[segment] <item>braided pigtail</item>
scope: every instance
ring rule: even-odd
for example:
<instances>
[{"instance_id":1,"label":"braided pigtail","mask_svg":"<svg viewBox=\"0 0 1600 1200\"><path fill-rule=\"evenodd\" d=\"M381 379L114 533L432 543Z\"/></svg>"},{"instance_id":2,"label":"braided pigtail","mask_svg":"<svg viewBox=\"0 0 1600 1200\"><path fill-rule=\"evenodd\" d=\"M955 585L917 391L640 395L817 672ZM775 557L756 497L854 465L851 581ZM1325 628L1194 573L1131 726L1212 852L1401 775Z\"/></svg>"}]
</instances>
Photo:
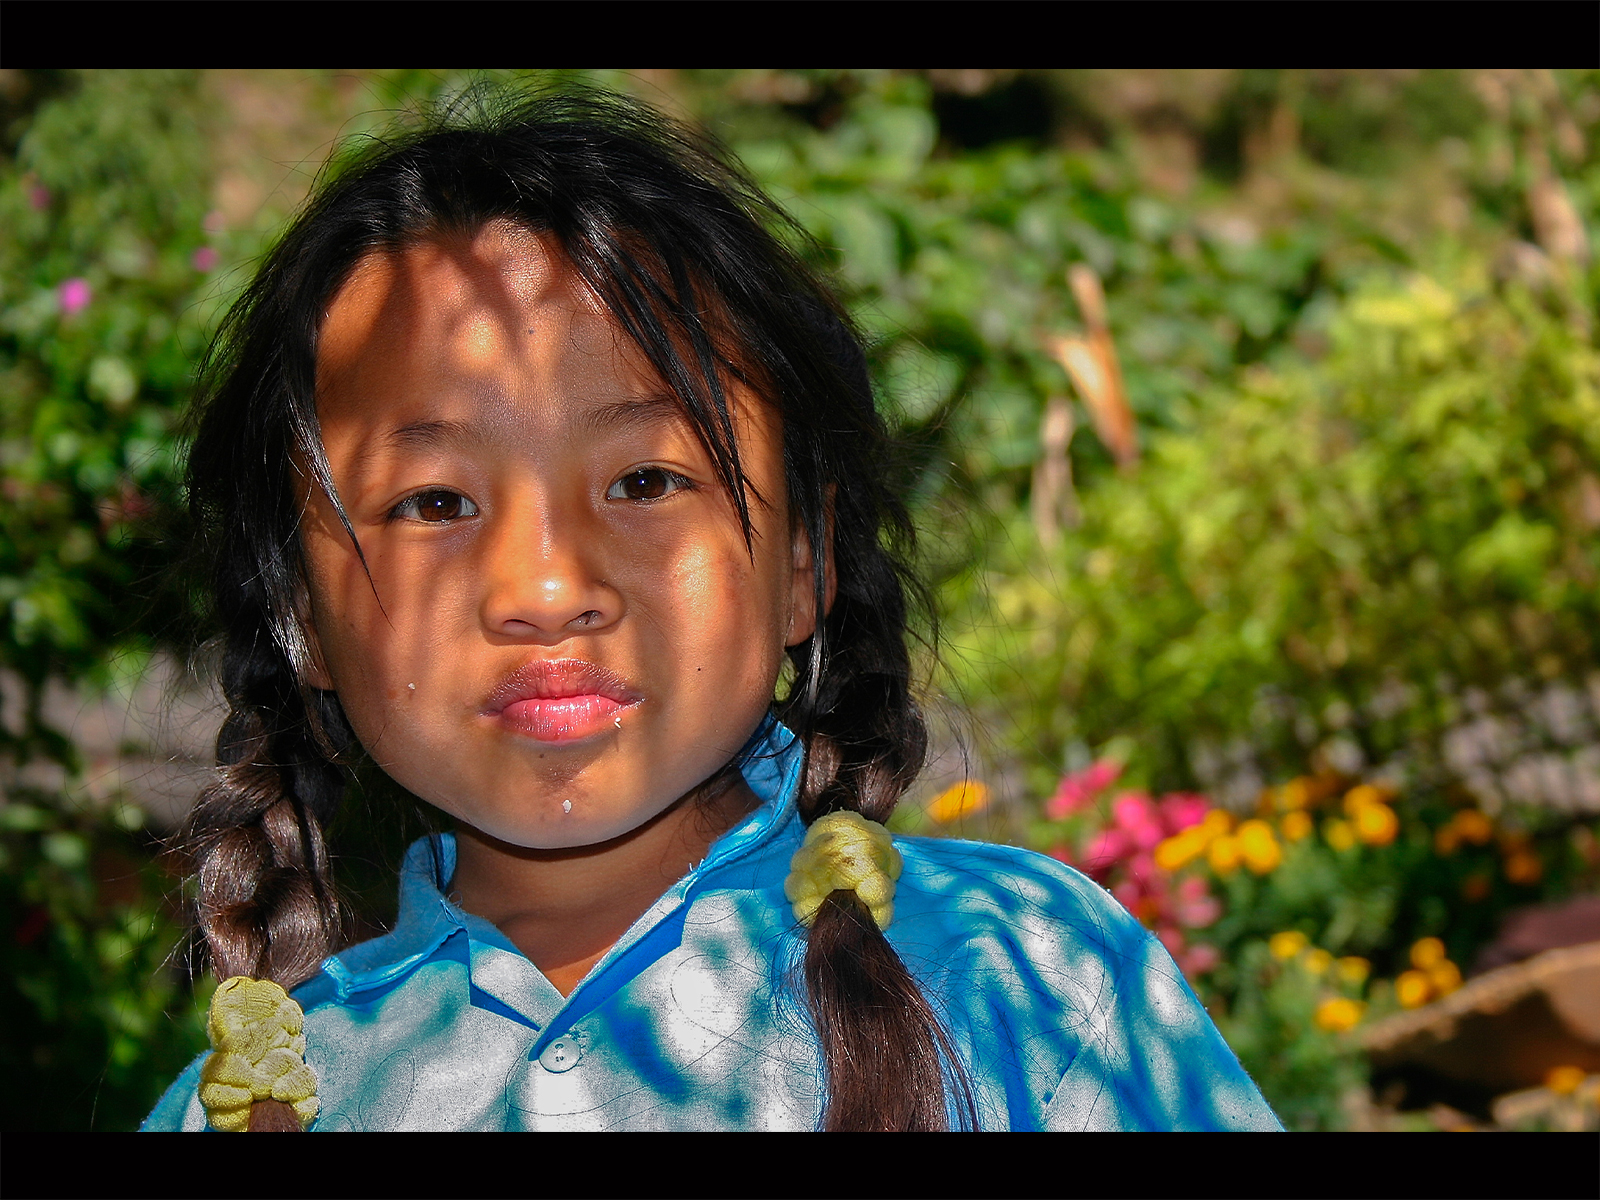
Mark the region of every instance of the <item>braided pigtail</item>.
<instances>
[{"instance_id":1,"label":"braided pigtail","mask_svg":"<svg viewBox=\"0 0 1600 1200\"><path fill-rule=\"evenodd\" d=\"M287 992L314 974L322 960L337 948L340 924L323 832L344 787L342 772L327 760L311 732L328 714L307 718L294 702L283 704L282 686L275 706L266 694L275 689L269 649L231 648L224 669L224 690L232 709L218 738L218 778L202 793L186 824L183 841L198 884L194 914L208 960L220 980L267 981ZM234 1097L249 1109L239 1114L249 1131L299 1131L305 1107L277 1097L279 1086L272 1098Z\"/></svg>"},{"instance_id":2,"label":"braided pigtail","mask_svg":"<svg viewBox=\"0 0 1600 1200\"><path fill-rule=\"evenodd\" d=\"M179 843L197 883L194 916L201 953L220 981L207 1026L215 1049L202 1070L200 1093L212 1127L231 1130L299 1131L316 1115L315 1079L305 1064L300 1009L285 993L314 975L323 959L339 947L341 921L324 834L346 787L345 752L355 741L336 697L306 683L314 658L306 627L306 586L296 530L304 502L295 482L332 491L314 411L314 321L308 318L340 279L351 251L320 265L307 260L304 233L290 232L225 319L203 367L187 475L196 574L204 574L222 647L220 681L229 712L217 739L217 773L187 818Z\"/></svg>"},{"instance_id":3,"label":"braided pigtail","mask_svg":"<svg viewBox=\"0 0 1600 1200\"><path fill-rule=\"evenodd\" d=\"M947 1095L954 1095L959 1124L976 1128L976 1115L968 1081L940 1019L883 932L892 908L855 888L836 888L823 897L811 920L804 962L807 1001L822 1046L827 1098L823 1130L928 1131L948 1128ZM927 747L924 721L910 693L904 589L890 557L877 545L848 547L836 544L836 553L858 570L863 564L853 549L874 560L865 574L840 571L838 595L825 627L830 652L810 706L804 704L818 647L810 643L794 648L796 708L809 707L812 713L795 712L789 719L810 725L805 779L800 802L801 818L814 830L836 821L829 814L856 814L879 827L887 822L899 798L922 767ZM890 879L899 873L899 855L891 850ZM887 846L886 832L874 830Z\"/></svg>"},{"instance_id":4,"label":"braided pigtail","mask_svg":"<svg viewBox=\"0 0 1600 1200\"><path fill-rule=\"evenodd\" d=\"M323 831L346 785L337 760L351 737L335 698L302 685L288 655L304 648L301 630L276 628L265 594L271 571L250 579L231 578L216 590L226 633L220 681L230 710L218 738L216 780L202 792L183 829L183 847L197 882L195 918L206 957L221 983L209 1022L215 1051L203 1070L201 1094L214 1126L255 1131L299 1131L315 1113L315 1079L304 1065L299 1010L285 993L314 974L322 960L337 947L340 923ZM217 573L230 574L226 557Z\"/></svg>"}]
</instances>

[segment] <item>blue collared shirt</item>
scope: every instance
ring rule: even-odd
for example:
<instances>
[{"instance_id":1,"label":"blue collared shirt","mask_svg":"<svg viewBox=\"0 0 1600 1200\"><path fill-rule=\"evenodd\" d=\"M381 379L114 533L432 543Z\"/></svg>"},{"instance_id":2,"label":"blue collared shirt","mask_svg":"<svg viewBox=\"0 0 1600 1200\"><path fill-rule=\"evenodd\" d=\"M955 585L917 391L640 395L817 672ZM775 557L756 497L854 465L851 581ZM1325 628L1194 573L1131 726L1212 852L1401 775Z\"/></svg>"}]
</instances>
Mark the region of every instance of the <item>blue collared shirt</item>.
<instances>
[{"instance_id":1,"label":"blue collared shirt","mask_svg":"<svg viewBox=\"0 0 1600 1200\"><path fill-rule=\"evenodd\" d=\"M791 732L769 721L762 750L743 769L762 805L712 845L707 857L658 900L565 998L495 926L458 908L445 897L456 854L452 837L425 839L412 846L402 872L399 918L393 932L332 957L294 995L305 1011L306 1060L317 1076L321 1109L314 1130L811 1130L824 1108L820 1050L802 1000L804 936L783 894L783 882L805 831L794 807L801 756ZM1050 858L1010 847L943 839L897 838L905 862L887 935L945 1023L972 1082L981 1128L1021 1130L1274 1130L1282 1127L1206 1014L1164 948L1098 885ZM204 1130L197 1059L165 1094L143 1126L147 1130Z\"/></svg>"}]
</instances>

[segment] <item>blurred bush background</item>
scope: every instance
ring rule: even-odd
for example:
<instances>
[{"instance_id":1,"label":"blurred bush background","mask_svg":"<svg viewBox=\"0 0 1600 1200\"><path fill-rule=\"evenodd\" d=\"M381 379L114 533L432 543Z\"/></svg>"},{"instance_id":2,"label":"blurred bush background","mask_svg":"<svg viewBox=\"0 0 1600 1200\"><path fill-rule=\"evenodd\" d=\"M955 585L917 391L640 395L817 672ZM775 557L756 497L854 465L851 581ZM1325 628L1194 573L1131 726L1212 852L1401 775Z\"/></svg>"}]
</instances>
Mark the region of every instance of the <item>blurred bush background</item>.
<instances>
[{"instance_id":1,"label":"blurred bush background","mask_svg":"<svg viewBox=\"0 0 1600 1200\"><path fill-rule=\"evenodd\" d=\"M1583 904L1600 886L1600 365L1590 232L1600 206L1600 75L1542 71L679 71L584 73L4 70L0 77L0 1039L7 1129L131 1129L204 1040L181 944L182 888L158 852L196 788L216 725L190 598L174 573L183 413L207 333L337 144L476 85L594 84L637 96L721 138L808 231L872 342L871 366L909 451L903 467L941 606L944 754L896 818L901 829L1029 844L1093 873L1164 939L1283 1118L1298 1129L1591 1124L1600 1058L1555 1034L1499 1072L1442 1065L1461 1025L1507 1009L1508 973L1600 937ZM386 824L355 816L343 839L369 923L384 921ZM1583 1022L1528 974L1568 1035Z\"/></svg>"}]
</instances>

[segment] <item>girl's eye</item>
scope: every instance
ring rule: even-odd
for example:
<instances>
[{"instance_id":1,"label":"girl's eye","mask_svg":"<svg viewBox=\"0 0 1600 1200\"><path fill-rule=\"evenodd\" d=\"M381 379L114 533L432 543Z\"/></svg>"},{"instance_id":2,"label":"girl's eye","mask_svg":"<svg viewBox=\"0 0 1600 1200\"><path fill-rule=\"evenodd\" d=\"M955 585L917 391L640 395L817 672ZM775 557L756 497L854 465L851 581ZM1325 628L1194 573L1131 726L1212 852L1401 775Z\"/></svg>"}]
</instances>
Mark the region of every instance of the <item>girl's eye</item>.
<instances>
[{"instance_id":1,"label":"girl's eye","mask_svg":"<svg viewBox=\"0 0 1600 1200\"><path fill-rule=\"evenodd\" d=\"M656 500L691 485L685 477L661 467L641 467L628 472L612 484L606 495L607 499L641 501Z\"/></svg>"},{"instance_id":2,"label":"girl's eye","mask_svg":"<svg viewBox=\"0 0 1600 1200\"><path fill-rule=\"evenodd\" d=\"M429 523L445 523L466 517L477 516L479 511L476 505L465 497L452 491L437 489L416 494L403 501L392 510L392 516Z\"/></svg>"}]
</instances>

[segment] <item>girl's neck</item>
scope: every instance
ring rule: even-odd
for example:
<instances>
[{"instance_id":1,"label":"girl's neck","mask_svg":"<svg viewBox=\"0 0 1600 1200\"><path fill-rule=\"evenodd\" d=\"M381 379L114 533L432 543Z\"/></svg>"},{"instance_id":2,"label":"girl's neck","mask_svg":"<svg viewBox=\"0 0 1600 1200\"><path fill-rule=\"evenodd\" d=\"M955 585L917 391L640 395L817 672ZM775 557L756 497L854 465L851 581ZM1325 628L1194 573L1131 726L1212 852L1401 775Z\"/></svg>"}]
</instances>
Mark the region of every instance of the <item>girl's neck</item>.
<instances>
[{"instance_id":1,"label":"girl's neck","mask_svg":"<svg viewBox=\"0 0 1600 1200\"><path fill-rule=\"evenodd\" d=\"M739 773L712 792L692 791L647 823L613 840L589 846L551 850L528 849L509 844L462 823L457 828L457 863L450 896L465 910L492 922L535 964L563 996L569 995L586 974L653 903L704 858L711 844L760 803Z\"/></svg>"}]
</instances>

